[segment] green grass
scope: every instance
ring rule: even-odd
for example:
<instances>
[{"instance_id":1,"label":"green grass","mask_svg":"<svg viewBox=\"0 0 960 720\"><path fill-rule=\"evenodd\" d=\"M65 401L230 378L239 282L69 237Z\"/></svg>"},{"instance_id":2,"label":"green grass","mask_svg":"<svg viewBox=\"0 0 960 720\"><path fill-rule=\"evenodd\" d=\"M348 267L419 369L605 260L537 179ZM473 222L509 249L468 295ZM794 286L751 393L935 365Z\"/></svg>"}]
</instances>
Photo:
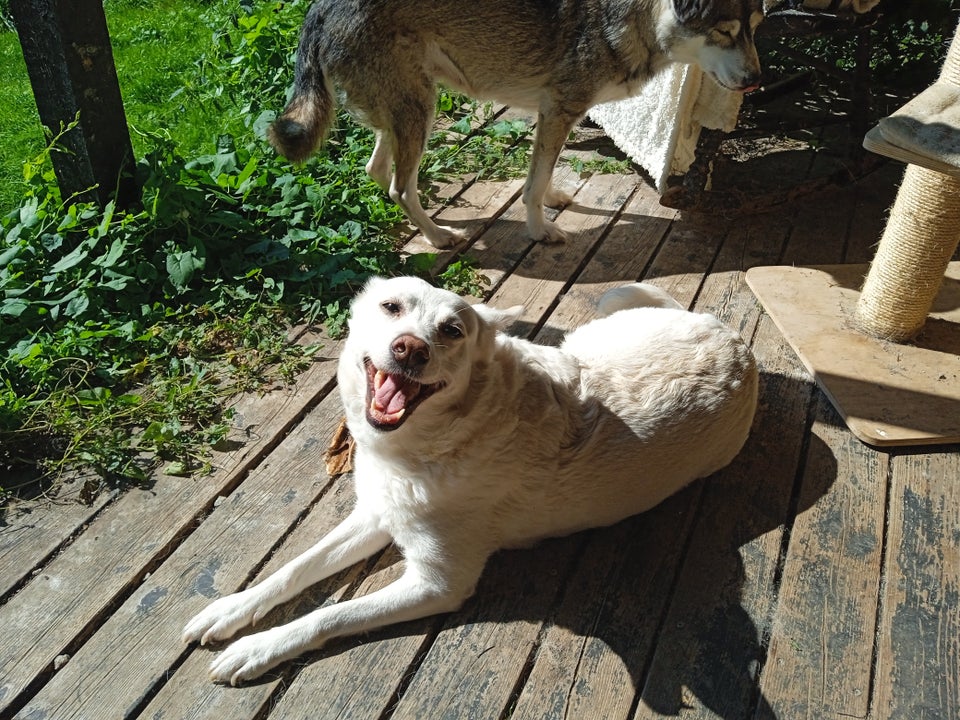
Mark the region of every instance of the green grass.
<instances>
[{"instance_id":1,"label":"green grass","mask_svg":"<svg viewBox=\"0 0 960 720\"><path fill-rule=\"evenodd\" d=\"M391 232L403 214L364 173L372 146L371 133L342 116L324 151L296 169L277 156L264 142L264 128L285 100L297 34L308 1L264 2L239 7L226 3L108 1L105 7L138 166L141 204L128 210L85 203L65 205L59 195L13 34L0 34L8 90L0 149L4 209L0 221L0 470L27 465L48 484L67 472L114 484L142 481L158 468L177 475L207 470L207 453L229 430L225 400L241 391L293 378L316 348L291 345L286 329L299 322L323 321L333 335L342 329L349 299L369 274L425 273L436 263L434 254L403 257ZM451 128L434 138L423 166L426 183L472 170L490 176L523 173L528 128L520 122L489 122L489 110L444 92L439 103ZM460 259L439 277L442 283L461 292L482 293L481 280L467 259ZM0 485L0 498L19 489Z\"/></svg>"},{"instance_id":2,"label":"green grass","mask_svg":"<svg viewBox=\"0 0 960 720\"><path fill-rule=\"evenodd\" d=\"M199 2L192 0L161 0L157 2L143 2L136 0L107 0L104 6L128 122L131 127L135 153L141 157L147 150L150 142L140 133L167 132L176 139L181 152L190 155L215 142L218 135L231 130L223 127L226 112L211 100L202 101L183 90L189 87L200 87L209 79L204 73L209 67L209 59L216 49L213 28L224 29L230 10L236 4L221 1Z\"/></svg>"},{"instance_id":3,"label":"green grass","mask_svg":"<svg viewBox=\"0 0 960 720\"><path fill-rule=\"evenodd\" d=\"M38 154L46 144L39 124L39 118L27 77L27 72L16 34L10 29L0 25L0 84L4 89L4 102L0 104L0 147L3 151L0 155L0 211L7 212L19 202L24 190L22 170L23 161Z\"/></svg>"},{"instance_id":4,"label":"green grass","mask_svg":"<svg viewBox=\"0 0 960 720\"><path fill-rule=\"evenodd\" d=\"M213 48L213 30L209 25L218 12L226 20L230 3L163 0L151 3L134 0L106 0L105 9L128 121L131 127L135 152L142 157L149 143L140 133L167 131L176 136L184 152L190 154L215 141L221 116L210 103L170 102L170 96L187 82L196 82L197 71ZM46 144L16 33L8 28L0 34L0 81L5 89L4 102L0 107L0 146L7 150L0 158L0 209L8 209L18 203L23 191L22 165L41 151Z\"/></svg>"}]
</instances>

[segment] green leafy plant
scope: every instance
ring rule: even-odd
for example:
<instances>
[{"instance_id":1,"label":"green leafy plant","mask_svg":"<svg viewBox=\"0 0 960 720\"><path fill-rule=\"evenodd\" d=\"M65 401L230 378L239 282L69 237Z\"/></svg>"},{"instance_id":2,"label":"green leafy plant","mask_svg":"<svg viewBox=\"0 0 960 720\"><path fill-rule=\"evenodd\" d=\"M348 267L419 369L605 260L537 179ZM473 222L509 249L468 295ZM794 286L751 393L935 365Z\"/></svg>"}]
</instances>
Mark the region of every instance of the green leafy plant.
<instances>
[{"instance_id":1,"label":"green leafy plant","mask_svg":"<svg viewBox=\"0 0 960 720\"><path fill-rule=\"evenodd\" d=\"M217 37L216 51L200 63L205 82L186 83L171 101L191 99L223 114L225 132L208 151L185 158L169 133L140 131L136 144L147 149L137 166L140 205L127 210L61 198L48 160L58 141L24 164L24 196L18 207L0 217L0 467L28 463L51 479L69 470L110 482L143 481L157 467L175 475L206 470L205 449L223 440L230 424L224 401L242 390L293 379L316 349L291 343L286 329L299 322L323 321L332 335L342 331L349 299L370 274L428 273L437 258L431 254L409 257L399 252L391 230L404 216L367 176L363 168L372 148L372 134L343 115L323 152L297 169L276 156L264 141L264 130L282 99L292 60L291 29L299 24L306 2L245 7ZM442 278L465 290L480 289L479 274L464 261L452 265ZM465 108L457 114L480 126L484 122Z\"/></svg>"},{"instance_id":2,"label":"green leafy plant","mask_svg":"<svg viewBox=\"0 0 960 720\"><path fill-rule=\"evenodd\" d=\"M630 167L630 161L625 159L602 157L586 159L576 156L568 158L569 165L579 174L601 174L624 173L629 171Z\"/></svg>"},{"instance_id":3,"label":"green leafy plant","mask_svg":"<svg viewBox=\"0 0 960 720\"><path fill-rule=\"evenodd\" d=\"M960 16L960 2L956 0L913 0L909 2L886 0L878 8L880 20L868 28L870 51L868 64L873 83L917 92L927 86L939 71ZM857 38L853 33L799 36L785 40L785 44L842 70L851 72L857 67ZM765 67L787 74L795 71L797 61L784 56L764 41L761 45Z\"/></svg>"}]
</instances>

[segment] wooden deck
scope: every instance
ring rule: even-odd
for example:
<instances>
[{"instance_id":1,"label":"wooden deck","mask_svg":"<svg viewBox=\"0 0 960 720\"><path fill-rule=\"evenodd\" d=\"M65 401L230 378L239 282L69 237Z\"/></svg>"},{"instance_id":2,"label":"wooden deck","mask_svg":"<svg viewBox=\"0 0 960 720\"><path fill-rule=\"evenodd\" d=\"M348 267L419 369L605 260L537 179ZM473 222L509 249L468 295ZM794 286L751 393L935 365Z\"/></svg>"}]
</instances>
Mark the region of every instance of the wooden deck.
<instances>
[{"instance_id":1,"label":"wooden deck","mask_svg":"<svg viewBox=\"0 0 960 720\"><path fill-rule=\"evenodd\" d=\"M239 399L231 447L215 455L216 472L198 480L158 476L148 487L98 496L92 505L29 505L0 518L0 716L35 720L104 719L466 718L853 718L923 720L960 718L960 454L955 446L881 452L853 439L742 280L745 269L759 265L868 261L903 169L891 164L844 188L784 204L766 213L732 219L669 211L633 172L582 177L563 169L561 183L576 193L576 204L557 217L571 236L564 246L531 245L524 239L520 181L483 182L436 189L440 197L462 192L441 215L475 232L468 252L491 280L490 303L528 308L516 331L549 343L590 316L590 303L607 287L642 277L662 286L692 308L715 313L750 340L762 367L760 406L751 438L735 464L628 522L494 556L474 596L461 611L338 641L240 689L213 685L205 674L214 651L180 644L184 622L212 599L251 584L310 545L349 510L350 476L331 481L324 470L323 453L341 415L334 375L339 344L330 340L296 386ZM397 554L390 549L369 564L351 569L265 620L263 625L381 586L397 575ZM790 183L819 169L824 153L801 147L782 155L772 177ZM747 187L762 159L731 164L723 181Z\"/></svg>"}]
</instances>

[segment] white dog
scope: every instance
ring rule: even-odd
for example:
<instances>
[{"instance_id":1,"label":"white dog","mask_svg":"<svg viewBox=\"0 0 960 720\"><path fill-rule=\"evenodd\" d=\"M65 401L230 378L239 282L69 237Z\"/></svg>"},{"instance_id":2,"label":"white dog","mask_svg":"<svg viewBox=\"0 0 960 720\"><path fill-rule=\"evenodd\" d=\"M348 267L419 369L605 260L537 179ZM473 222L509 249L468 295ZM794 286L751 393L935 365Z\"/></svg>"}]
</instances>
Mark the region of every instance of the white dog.
<instances>
[{"instance_id":1,"label":"white dog","mask_svg":"<svg viewBox=\"0 0 960 720\"><path fill-rule=\"evenodd\" d=\"M601 300L600 311L608 316L573 331L559 348L544 347L499 332L518 317L521 307L506 311L468 303L417 278L373 279L355 300L337 376L349 426L356 443L356 506L350 515L318 544L260 584L215 601L185 626L184 642L227 639L312 584L355 563L394 542L407 560L402 577L379 591L314 611L291 623L239 639L214 659L210 671L214 680L236 684L336 637L456 609L472 594L489 556L500 548L525 546L543 538L613 523L654 506L695 479L717 472L735 457L748 436L757 401L757 369L748 345L711 315L686 312L672 298L651 285L636 284L609 291Z\"/></svg>"}]
</instances>

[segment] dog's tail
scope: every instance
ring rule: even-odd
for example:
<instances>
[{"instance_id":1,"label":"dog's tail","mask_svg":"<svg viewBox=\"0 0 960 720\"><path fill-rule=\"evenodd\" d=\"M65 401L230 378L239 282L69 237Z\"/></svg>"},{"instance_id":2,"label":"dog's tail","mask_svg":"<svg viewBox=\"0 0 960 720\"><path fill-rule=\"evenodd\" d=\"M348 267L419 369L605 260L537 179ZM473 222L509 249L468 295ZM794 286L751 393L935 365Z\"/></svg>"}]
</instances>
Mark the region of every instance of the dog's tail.
<instances>
[{"instance_id":1,"label":"dog's tail","mask_svg":"<svg viewBox=\"0 0 960 720\"><path fill-rule=\"evenodd\" d=\"M296 62L293 94L282 114L272 123L268 131L269 141L279 154L294 162L300 162L306 159L320 146L333 122L335 114L335 101L331 84L324 72L320 53L323 19L315 6L306 16L300 38Z\"/></svg>"},{"instance_id":2,"label":"dog's tail","mask_svg":"<svg viewBox=\"0 0 960 720\"><path fill-rule=\"evenodd\" d=\"M644 307L653 307L675 309L684 309L676 300L663 290L653 285L645 283L636 283L615 288L604 293L598 302L598 310L604 317L620 310Z\"/></svg>"}]
</instances>

